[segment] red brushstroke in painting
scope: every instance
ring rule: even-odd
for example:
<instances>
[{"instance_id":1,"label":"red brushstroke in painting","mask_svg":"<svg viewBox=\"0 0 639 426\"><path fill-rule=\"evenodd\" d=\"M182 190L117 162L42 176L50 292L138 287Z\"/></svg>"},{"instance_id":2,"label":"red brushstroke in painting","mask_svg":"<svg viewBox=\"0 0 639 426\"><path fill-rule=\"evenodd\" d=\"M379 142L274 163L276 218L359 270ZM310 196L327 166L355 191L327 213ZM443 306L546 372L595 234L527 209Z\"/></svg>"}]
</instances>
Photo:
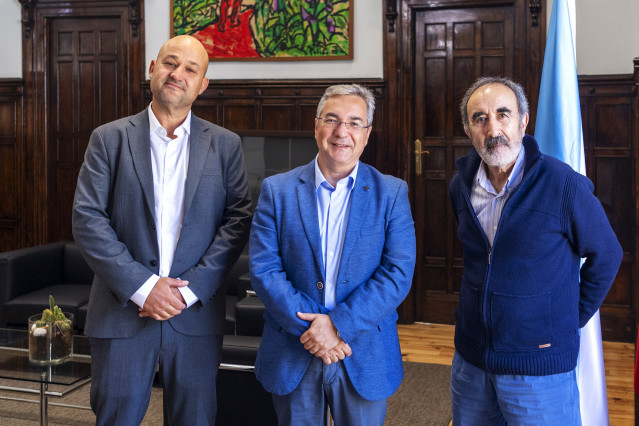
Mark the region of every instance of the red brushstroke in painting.
<instances>
[{"instance_id":1,"label":"red brushstroke in painting","mask_svg":"<svg viewBox=\"0 0 639 426\"><path fill-rule=\"evenodd\" d=\"M240 24L237 26L230 25L230 20L226 21L225 31L221 32L218 28L218 22L192 35L202 42L210 58L254 58L259 56L255 49L250 29L249 22L253 9L249 9L240 15Z\"/></svg>"}]
</instances>

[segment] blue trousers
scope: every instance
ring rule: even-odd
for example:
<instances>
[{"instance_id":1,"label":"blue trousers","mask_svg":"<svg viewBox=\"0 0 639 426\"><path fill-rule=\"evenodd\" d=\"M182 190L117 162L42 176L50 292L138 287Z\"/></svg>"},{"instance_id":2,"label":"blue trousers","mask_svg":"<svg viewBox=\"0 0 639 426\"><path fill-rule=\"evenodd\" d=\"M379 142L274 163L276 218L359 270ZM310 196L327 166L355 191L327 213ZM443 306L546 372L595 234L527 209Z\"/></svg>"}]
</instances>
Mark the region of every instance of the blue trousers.
<instances>
[{"instance_id":1,"label":"blue trousers","mask_svg":"<svg viewBox=\"0 0 639 426\"><path fill-rule=\"evenodd\" d=\"M136 335L129 338L90 338L91 350L91 370L92 378L90 396L91 406L96 416L96 425L139 425L143 419L149 403L153 381L159 366L159 376L163 386L164 425L214 425L216 416L216 381L222 345L222 335L204 336L187 336L176 332L167 321L149 321L149 325Z\"/></svg>"},{"instance_id":2,"label":"blue trousers","mask_svg":"<svg viewBox=\"0 0 639 426\"><path fill-rule=\"evenodd\" d=\"M314 357L300 383L292 393L285 395L273 395L274 406L278 417L278 424L282 426L295 425L322 426L326 424L325 413L325 404L329 405L333 421L335 426L350 426L354 425L369 426L382 426L386 415L387 399L371 401L365 399L358 394L348 377L343 361L326 365L320 358Z\"/></svg>"},{"instance_id":3,"label":"blue trousers","mask_svg":"<svg viewBox=\"0 0 639 426\"><path fill-rule=\"evenodd\" d=\"M451 386L451 393L453 412L453 426L528 425L534 426L543 425L580 426L581 422L578 390L575 370L566 373L544 376L502 375L490 374L466 362L456 351L452 363Z\"/></svg>"}]
</instances>

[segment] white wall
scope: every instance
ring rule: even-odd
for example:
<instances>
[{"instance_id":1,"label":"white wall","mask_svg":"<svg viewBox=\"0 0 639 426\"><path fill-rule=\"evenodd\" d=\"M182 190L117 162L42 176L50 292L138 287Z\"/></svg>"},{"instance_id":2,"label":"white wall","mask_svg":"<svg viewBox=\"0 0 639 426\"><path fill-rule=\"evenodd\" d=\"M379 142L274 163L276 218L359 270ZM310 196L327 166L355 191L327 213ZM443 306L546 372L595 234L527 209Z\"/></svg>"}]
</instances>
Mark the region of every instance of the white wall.
<instances>
[{"instance_id":1,"label":"white wall","mask_svg":"<svg viewBox=\"0 0 639 426\"><path fill-rule=\"evenodd\" d=\"M578 75L617 74L633 73L633 58L639 57L639 27L636 23L639 13L639 0L633 0L574 0L576 11L576 45ZM547 0L547 24L549 24L553 0Z\"/></svg>"},{"instance_id":2,"label":"white wall","mask_svg":"<svg viewBox=\"0 0 639 426\"><path fill-rule=\"evenodd\" d=\"M0 55L3 63L0 67L0 78L22 78L22 43L21 6L18 0L1 0L0 13L0 40L4 40L0 48Z\"/></svg>"},{"instance_id":3,"label":"white wall","mask_svg":"<svg viewBox=\"0 0 639 426\"><path fill-rule=\"evenodd\" d=\"M632 59L639 56L639 26L637 22L639 18L639 0L576 0L577 30L577 41L576 45L578 74L604 74L633 73L633 64Z\"/></svg>"},{"instance_id":4,"label":"white wall","mask_svg":"<svg viewBox=\"0 0 639 426\"><path fill-rule=\"evenodd\" d=\"M382 38L384 21L382 0L354 0L354 59L350 61L268 62L215 62L209 69L209 76L216 79L327 78L383 78ZM577 65L579 75L598 74L629 74L633 72L633 57L639 57L639 26L636 21L639 16L639 0L576 0L577 18ZM4 62L0 69L0 78L22 78L22 52L21 7L18 0L0 0L0 39L5 41L0 48L0 56ZM145 0L146 50L146 66L155 57L160 46L169 36L169 0ZM553 0L548 0L548 21Z\"/></svg>"},{"instance_id":5,"label":"white wall","mask_svg":"<svg viewBox=\"0 0 639 426\"><path fill-rule=\"evenodd\" d=\"M383 38L383 13L382 0L354 0L353 5L354 12L353 25L355 33L353 44L354 60L262 62L214 62L209 66L208 77L215 79L245 79L344 78L383 78L383 58L382 54ZM150 61L155 58L164 41L168 39L170 34L170 0L145 0L146 48L146 66L148 70Z\"/></svg>"}]
</instances>

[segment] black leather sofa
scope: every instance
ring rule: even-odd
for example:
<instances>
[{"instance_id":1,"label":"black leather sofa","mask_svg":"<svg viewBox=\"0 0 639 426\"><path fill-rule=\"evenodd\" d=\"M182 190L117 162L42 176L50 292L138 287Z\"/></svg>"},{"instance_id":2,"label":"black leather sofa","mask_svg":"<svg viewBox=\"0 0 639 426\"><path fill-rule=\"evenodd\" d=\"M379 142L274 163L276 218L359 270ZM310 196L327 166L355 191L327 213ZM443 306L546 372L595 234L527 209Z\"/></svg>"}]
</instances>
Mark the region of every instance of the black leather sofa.
<instances>
[{"instance_id":1,"label":"black leather sofa","mask_svg":"<svg viewBox=\"0 0 639 426\"><path fill-rule=\"evenodd\" d=\"M57 304L63 311L74 313L76 332L83 332L91 286L94 275L81 254L76 244L72 242L59 242L0 253L0 326L26 328L28 317L42 312L48 305L49 295L53 295ZM254 374L254 365L262 333L264 307L251 290L247 254L242 254L227 276L226 323L223 350L217 385L218 391L218 410L217 425L276 425L277 421L270 396L257 381Z\"/></svg>"},{"instance_id":2,"label":"black leather sofa","mask_svg":"<svg viewBox=\"0 0 639 426\"><path fill-rule=\"evenodd\" d=\"M84 260L77 246L69 242L58 242L39 246L0 253L0 321L4 327L26 327L29 316L40 313L49 305L49 295L53 295L56 303L63 311L74 314L76 330L83 330L91 286L94 274Z\"/></svg>"},{"instance_id":3,"label":"black leather sofa","mask_svg":"<svg viewBox=\"0 0 639 426\"><path fill-rule=\"evenodd\" d=\"M26 326L28 317L42 312L49 305L49 295L53 295L57 305L64 311L74 314L76 330L83 331L91 286L94 275L81 254L76 244L72 242L57 242L49 244L0 253L0 325L11 327ZM225 334L232 335L236 334L236 304L244 298L251 289L248 271L248 254L242 254L227 276L226 319ZM250 318L251 323L241 326L246 329L260 328L261 313L256 321L255 315Z\"/></svg>"}]
</instances>

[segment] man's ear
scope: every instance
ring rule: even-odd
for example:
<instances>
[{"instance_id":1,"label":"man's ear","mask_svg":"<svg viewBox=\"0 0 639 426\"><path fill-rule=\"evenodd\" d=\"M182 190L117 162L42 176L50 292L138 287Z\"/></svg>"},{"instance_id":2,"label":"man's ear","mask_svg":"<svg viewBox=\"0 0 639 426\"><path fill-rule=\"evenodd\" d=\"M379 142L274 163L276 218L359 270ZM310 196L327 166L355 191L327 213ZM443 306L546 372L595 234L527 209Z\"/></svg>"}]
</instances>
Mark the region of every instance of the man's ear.
<instances>
[{"instance_id":1,"label":"man's ear","mask_svg":"<svg viewBox=\"0 0 639 426\"><path fill-rule=\"evenodd\" d=\"M156 62L155 60L151 60L148 72L149 76L149 78L152 78L153 71L155 66Z\"/></svg>"},{"instance_id":2,"label":"man's ear","mask_svg":"<svg viewBox=\"0 0 639 426\"><path fill-rule=\"evenodd\" d=\"M525 131L527 127L527 125L529 121L529 115L527 112L522 119L521 122L522 129L521 127L522 134L525 134Z\"/></svg>"},{"instance_id":3,"label":"man's ear","mask_svg":"<svg viewBox=\"0 0 639 426\"><path fill-rule=\"evenodd\" d=\"M208 86L209 84L209 78L204 77L201 83L201 87L199 92L198 95L204 92Z\"/></svg>"}]
</instances>

